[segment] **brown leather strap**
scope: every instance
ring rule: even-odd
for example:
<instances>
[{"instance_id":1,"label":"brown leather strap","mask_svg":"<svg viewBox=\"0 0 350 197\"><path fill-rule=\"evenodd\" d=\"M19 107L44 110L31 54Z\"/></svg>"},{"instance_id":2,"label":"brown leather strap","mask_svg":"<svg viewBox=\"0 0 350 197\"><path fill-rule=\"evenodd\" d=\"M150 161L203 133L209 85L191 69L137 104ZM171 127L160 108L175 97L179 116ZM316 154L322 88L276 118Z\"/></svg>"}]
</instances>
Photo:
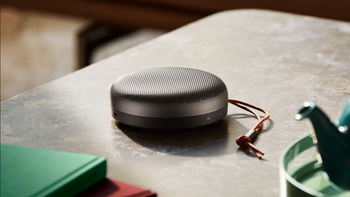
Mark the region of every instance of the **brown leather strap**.
<instances>
[{"instance_id":1,"label":"brown leather strap","mask_svg":"<svg viewBox=\"0 0 350 197\"><path fill-rule=\"evenodd\" d=\"M260 108L255 106L241 101L230 99L229 98L228 102L235 105L240 108L245 110L253 114L258 119L258 123L254 126L252 130L254 130L259 133L261 131L263 122L267 120L270 116L268 112L263 109ZM250 148L259 159L261 159L262 155L264 155L264 153L257 149L251 142L252 139L245 135L243 136L241 136L236 139L236 143L240 146L244 147L245 146L249 146ZM249 107L262 112L265 113L265 116L262 120L261 118L257 113L247 108L248 107Z\"/></svg>"}]
</instances>

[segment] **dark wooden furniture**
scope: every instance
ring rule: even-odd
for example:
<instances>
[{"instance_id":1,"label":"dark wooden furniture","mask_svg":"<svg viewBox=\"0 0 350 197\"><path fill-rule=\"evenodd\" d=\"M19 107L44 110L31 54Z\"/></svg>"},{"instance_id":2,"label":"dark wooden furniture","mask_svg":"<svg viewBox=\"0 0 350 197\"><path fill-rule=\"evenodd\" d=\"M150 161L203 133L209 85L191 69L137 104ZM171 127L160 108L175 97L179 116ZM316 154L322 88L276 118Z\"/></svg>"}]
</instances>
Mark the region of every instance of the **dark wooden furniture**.
<instances>
[{"instance_id":1,"label":"dark wooden furniture","mask_svg":"<svg viewBox=\"0 0 350 197\"><path fill-rule=\"evenodd\" d=\"M342 0L336 0L332 1L326 0L285 0L281 1L273 0L48 0L2 0L0 4L45 11L78 16L94 19L103 23L109 23L117 26L129 28L149 27L170 30L177 28L211 14L220 11L232 9L253 8L273 10L320 17L348 21L350 21L350 1Z\"/></svg>"}]
</instances>

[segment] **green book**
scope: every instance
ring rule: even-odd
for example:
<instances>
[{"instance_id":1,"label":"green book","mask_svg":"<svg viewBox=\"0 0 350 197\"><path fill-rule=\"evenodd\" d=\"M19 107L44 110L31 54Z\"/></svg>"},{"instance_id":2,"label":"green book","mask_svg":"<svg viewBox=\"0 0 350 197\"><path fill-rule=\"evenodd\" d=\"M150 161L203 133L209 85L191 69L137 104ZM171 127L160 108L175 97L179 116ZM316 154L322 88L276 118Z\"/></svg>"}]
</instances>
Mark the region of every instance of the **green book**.
<instances>
[{"instance_id":1,"label":"green book","mask_svg":"<svg viewBox=\"0 0 350 197\"><path fill-rule=\"evenodd\" d=\"M18 197L27 196L73 196L77 194L103 179L106 175L106 158L97 156L57 151L41 149L23 147L1 144L1 197L10 197L14 196Z\"/></svg>"}]
</instances>

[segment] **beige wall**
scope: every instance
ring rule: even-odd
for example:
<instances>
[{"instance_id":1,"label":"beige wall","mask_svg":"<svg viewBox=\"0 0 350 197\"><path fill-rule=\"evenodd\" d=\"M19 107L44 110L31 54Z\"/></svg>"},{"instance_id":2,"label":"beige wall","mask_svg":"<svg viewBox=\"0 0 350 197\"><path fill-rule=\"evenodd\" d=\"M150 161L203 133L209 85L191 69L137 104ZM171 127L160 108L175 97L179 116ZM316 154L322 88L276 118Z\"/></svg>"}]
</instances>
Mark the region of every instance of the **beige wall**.
<instances>
[{"instance_id":1,"label":"beige wall","mask_svg":"<svg viewBox=\"0 0 350 197\"><path fill-rule=\"evenodd\" d=\"M77 46L76 33L87 21L77 18L65 17L49 14L15 9L2 6L1 11L1 101L2 101L47 82L65 75L75 70L77 66L76 63L76 50Z\"/></svg>"}]
</instances>

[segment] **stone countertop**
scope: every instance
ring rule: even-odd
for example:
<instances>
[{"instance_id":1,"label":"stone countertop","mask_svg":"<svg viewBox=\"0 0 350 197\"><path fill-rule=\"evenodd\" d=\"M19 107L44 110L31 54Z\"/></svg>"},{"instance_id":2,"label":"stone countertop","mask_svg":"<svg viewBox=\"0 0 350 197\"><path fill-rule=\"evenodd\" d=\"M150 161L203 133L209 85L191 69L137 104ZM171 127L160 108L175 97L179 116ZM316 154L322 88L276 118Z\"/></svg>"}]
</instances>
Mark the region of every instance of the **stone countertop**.
<instances>
[{"instance_id":1,"label":"stone countertop","mask_svg":"<svg viewBox=\"0 0 350 197\"><path fill-rule=\"evenodd\" d=\"M165 196L279 196L279 180L278 161L281 154L287 145L311 132L311 124L307 121L296 122L293 117L305 101L313 101L318 105L334 120L350 96L350 24L348 23L262 10L239 10L218 13L186 26L83 69L19 95L1 103L1 143L82 153L105 156L108 160L108 177L120 180L156 191L160 197ZM261 107L271 113L270 126L256 140L255 145L266 154L261 161L246 150L241 150L235 143L236 137L246 133L257 121L240 109L232 105L225 119L213 125L188 131L145 131L128 128L115 122L111 115L109 91L112 83L122 75L148 67L186 67L204 70L217 75L225 82L229 92L229 98L241 100Z\"/></svg>"}]
</instances>

